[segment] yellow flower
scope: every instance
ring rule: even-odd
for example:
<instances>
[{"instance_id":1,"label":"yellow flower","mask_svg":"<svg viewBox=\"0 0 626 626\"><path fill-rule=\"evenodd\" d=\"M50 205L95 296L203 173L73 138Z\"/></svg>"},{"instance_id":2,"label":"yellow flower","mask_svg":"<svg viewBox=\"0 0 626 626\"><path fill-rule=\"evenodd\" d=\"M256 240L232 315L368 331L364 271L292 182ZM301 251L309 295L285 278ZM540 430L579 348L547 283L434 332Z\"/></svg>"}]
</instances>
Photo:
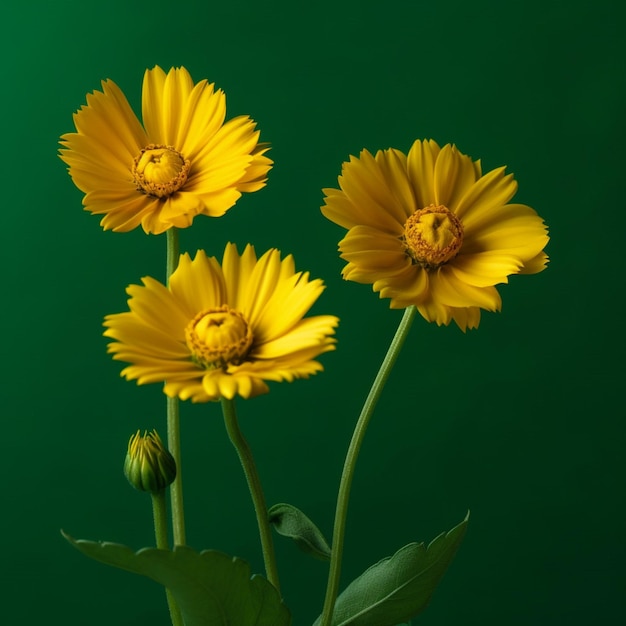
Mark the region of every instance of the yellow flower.
<instances>
[{"instance_id":1,"label":"yellow flower","mask_svg":"<svg viewBox=\"0 0 626 626\"><path fill-rule=\"evenodd\" d=\"M131 285L128 289L130 311L106 316L104 335L116 340L107 347L114 359L132 363L121 372L126 379L136 379L138 383L165 382L164 392L169 396L200 403L225 397L231 399L237 394L246 398L269 391L265 381L286 381L308 376L322 370L321 364L313 359L322 353L334 349L333 333L339 319L325 315L303 318L325 287L320 279L309 280L309 273L295 272L293 256L281 260L279 250L271 249L258 259L252 246L248 245L240 257L234 244L226 244L222 265L199 250L193 260L186 254L181 255L178 267L171 277L168 288L150 277L142 278L143 286Z\"/></svg>"},{"instance_id":2,"label":"yellow flower","mask_svg":"<svg viewBox=\"0 0 626 626\"><path fill-rule=\"evenodd\" d=\"M480 161L474 161L449 144L441 148L434 140L422 141L417 140L406 155L395 149L379 151L374 156L366 150L343 165L339 183L341 189L324 189L325 203L321 210L326 217L349 231L339 245L342 258L348 262L342 272L344 279L371 285L381 298L390 298L391 308L405 308L414 304L425 319L447 325L453 319L462 330L478 327L481 309L495 311L501 308L501 298L494 285L507 282L510 274L541 272L548 260L543 250L548 241L547 230L542 220L531 207L520 204L508 204L518 188L512 174L506 175L504 166L482 175Z\"/></svg>"},{"instance_id":3,"label":"yellow flower","mask_svg":"<svg viewBox=\"0 0 626 626\"><path fill-rule=\"evenodd\" d=\"M147 233L159 234L173 226L183 228L190 226L195 216L203 214L218 218L234 205L243 192L256 191L264 186L272 161L264 155L269 145L258 143L259 133L249 116L239 116L225 123L225 94L204 80L195 85L186 68L172 68L167 74L158 66L144 74L142 98L143 127L119 87L110 80L102 81L102 90L87 95L87 104L74 114L75 132L61 136L60 158L69 166L69 172L76 186L86 194L82 202L86 210L103 216L101 224L104 229L125 232L141 225Z\"/></svg>"}]
</instances>

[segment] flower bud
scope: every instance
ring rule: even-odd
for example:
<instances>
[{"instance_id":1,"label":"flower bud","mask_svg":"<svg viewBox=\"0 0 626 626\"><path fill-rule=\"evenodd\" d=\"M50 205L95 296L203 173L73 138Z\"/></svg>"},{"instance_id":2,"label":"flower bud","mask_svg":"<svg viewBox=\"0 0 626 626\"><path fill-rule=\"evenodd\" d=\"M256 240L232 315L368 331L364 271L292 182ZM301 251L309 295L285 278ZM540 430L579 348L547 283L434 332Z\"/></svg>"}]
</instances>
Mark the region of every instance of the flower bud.
<instances>
[{"instance_id":1,"label":"flower bud","mask_svg":"<svg viewBox=\"0 0 626 626\"><path fill-rule=\"evenodd\" d=\"M128 449L124 465L124 474L132 486L139 490L156 494L172 483L176 476L176 465L173 457L163 444L155 429L150 433L144 432L143 437L139 430L129 440Z\"/></svg>"}]
</instances>

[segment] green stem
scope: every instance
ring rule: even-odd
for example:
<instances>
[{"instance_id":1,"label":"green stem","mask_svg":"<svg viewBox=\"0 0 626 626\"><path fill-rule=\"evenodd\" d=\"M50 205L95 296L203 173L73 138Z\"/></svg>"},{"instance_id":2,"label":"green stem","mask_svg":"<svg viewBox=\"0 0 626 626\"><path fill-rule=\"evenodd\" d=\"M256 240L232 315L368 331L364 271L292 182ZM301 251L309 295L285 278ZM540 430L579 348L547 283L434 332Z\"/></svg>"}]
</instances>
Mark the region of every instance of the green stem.
<instances>
[{"instance_id":1,"label":"green stem","mask_svg":"<svg viewBox=\"0 0 626 626\"><path fill-rule=\"evenodd\" d=\"M168 441L168 448L175 460L176 464L176 477L170 488L170 495L172 510L173 540L174 545L186 545L186 539L181 470L180 420L179 402L178 398L173 398L167 397L167 419Z\"/></svg>"},{"instance_id":2,"label":"green stem","mask_svg":"<svg viewBox=\"0 0 626 626\"><path fill-rule=\"evenodd\" d=\"M412 306L406 309L364 404L357 422L347 453L339 488L333 533L330 568L325 600L321 621L321 626L330 626L335 603L338 591L348 506L351 487L358 455L369 423L375 407L402 347L416 313L416 308Z\"/></svg>"},{"instance_id":3,"label":"green stem","mask_svg":"<svg viewBox=\"0 0 626 626\"><path fill-rule=\"evenodd\" d=\"M156 543L157 548L162 549L168 549L167 522L165 491L161 490L155 494L151 494L152 502L154 524Z\"/></svg>"},{"instance_id":4,"label":"green stem","mask_svg":"<svg viewBox=\"0 0 626 626\"><path fill-rule=\"evenodd\" d=\"M170 494L172 511L173 541L174 545L186 545L186 540L182 484L181 452L180 435L180 414L178 398L167 397L167 417L168 449L175 459L177 471L176 478L170 489ZM177 267L179 258L179 243L178 232L176 228L172 227L166 231L167 241L166 277L168 285L170 277Z\"/></svg>"},{"instance_id":5,"label":"green stem","mask_svg":"<svg viewBox=\"0 0 626 626\"><path fill-rule=\"evenodd\" d=\"M239 427L234 401L222 397L221 402L227 433L238 454L248 485L253 502L258 525L266 574L269 581L280 591L279 582L273 543L266 503L261 484L251 450Z\"/></svg>"},{"instance_id":6,"label":"green stem","mask_svg":"<svg viewBox=\"0 0 626 626\"><path fill-rule=\"evenodd\" d=\"M179 247L179 241L178 232L175 227L171 227L166 231L167 243L166 268L166 280L168 285L171 274L177 269L180 254Z\"/></svg>"},{"instance_id":7,"label":"green stem","mask_svg":"<svg viewBox=\"0 0 626 626\"><path fill-rule=\"evenodd\" d=\"M167 518L165 490L162 490L155 494L151 494L156 543L157 548L165 550L169 550L167 532ZM170 590L166 588L166 594L171 620L173 626L184 626L180 610L173 595L171 594Z\"/></svg>"}]
</instances>

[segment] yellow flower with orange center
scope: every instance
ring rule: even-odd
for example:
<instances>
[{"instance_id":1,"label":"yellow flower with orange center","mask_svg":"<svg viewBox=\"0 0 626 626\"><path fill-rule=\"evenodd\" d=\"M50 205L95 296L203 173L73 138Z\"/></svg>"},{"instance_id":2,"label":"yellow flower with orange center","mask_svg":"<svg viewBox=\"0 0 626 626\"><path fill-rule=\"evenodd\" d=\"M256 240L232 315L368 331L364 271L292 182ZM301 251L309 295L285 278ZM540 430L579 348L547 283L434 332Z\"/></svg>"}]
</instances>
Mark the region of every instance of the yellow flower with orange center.
<instances>
[{"instance_id":1,"label":"yellow flower with orange center","mask_svg":"<svg viewBox=\"0 0 626 626\"><path fill-rule=\"evenodd\" d=\"M272 161L264 155L270 146L261 143L254 122L246 115L225 122L226 104L225 94L204 79L195 85L186 68L171 68L167 74L158 66L145 72L142 97L142 126L119 87L110 80L102 81L102 90L87 95L87 104L74 114L75 132L61 136L60 158L69 166L69 173L77 187L85 193L83 204L89 212L103 216L101 222L102 228L125 232L140 226L148 233L159 234L172 227L187 228L198 214L219 217L235 204L243 192L253 192L264 186Z\"/></svg>"},{"instance_id":2,"label":"yellow flower with orange center","mask_svg":"<svg viewBox=\"0 0 626 626\"><path fill-rule=\"evenodd\" d=\"M115 340L107 348L114 358L131 364L121 372L126 379L137 380L138 384L164 382L164 391L168 396L200 402L240 396L247 398L269 391L266 381L287 381L311 375L323 369L315 357L334 348L334 331L339 319L328 315L304 317L324 289L320 279L309 280L309 273L296 272L292 255L281 260L279 250L272 249L257 259L254 248L248 245L240 256L234 244L227 244L221 266L216 259L199 250L193 260L186 254L181 255L178 267L171 276L168 287L149 277L142 279L143 286L133 285L128 288L130 311L106 316L104 335Z\"/></svg>"},{"instance_id":3,"label":"yellow flower with orange center","mask_svg":"<svg viewBox=\"0 0 626 626\"><path fill-rule=\"evenodd\" d=\"M481 309L495 311L501 309L501 298L494 285L508 282L508 275L523 273L530 274L543 271L548 259L543 250L549 239L543 221L531 207L510 203L518 185L502 166L483 175L480 164L447 143L442 149L434 140L424 141L417 140L406 155L395 149L378 151L375 156L366 150L343 165L338 189L324 189L325 203L321 210L326 217L349 231L339 244L341 256L347 263L342 272L344 278L373 286L380 297L389 298L391 308L405 308L414 304L425 319L447 325L453 319L462 330L478 327Z\"/></svg>"}]
</instances>

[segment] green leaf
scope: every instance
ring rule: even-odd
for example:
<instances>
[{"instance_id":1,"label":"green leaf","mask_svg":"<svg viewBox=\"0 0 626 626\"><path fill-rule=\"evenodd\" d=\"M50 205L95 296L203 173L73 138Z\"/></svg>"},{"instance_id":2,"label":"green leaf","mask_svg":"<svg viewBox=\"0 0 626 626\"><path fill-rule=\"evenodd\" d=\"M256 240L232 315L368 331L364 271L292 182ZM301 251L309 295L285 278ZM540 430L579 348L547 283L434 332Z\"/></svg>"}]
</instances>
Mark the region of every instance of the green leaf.
<instances>
[{"instance_id":1,"label":"green leaf","mask_svg":"<svg viewBox=\"0 0 626 626\"><path fill-rule=\"evenodd\" d=\"M392 626L408 621L426 608L434 591L452 560L464 536L469 518L469 513L465 520L447 533L443 533L434 539L426 548L424 543L412 543L402 548L391 557L387 557L369 568L349 585L337 599L333 615L332 626ZM316 620L314 626L321 624L321 617Z\"/></svg>"},{"instance_id":2,"label":"green leaf","mask_svg":"<svg viewBox=\"0 0 626 626\"><path fill-rule=\"evenodd\" d=\"M268 512L270 522L279 534L292 538L300 549L318 559L329 561L331 554L331 550L321 532L309 518L301 511L292 505L281 503L271 507Z\"/></svg>"},{"instance_id":3,"label":"green leaf","mask_svg":"<svg viewBox=\"0 0 626 626\"><path fill-rule=\"evenodd\" d=\"M244 561L217 551L209 550L199 553L186 546L176 546L173 551L146 547L136 552L125 546L113 543L76 540L63 532L64 537L82 553L101 562L149 577L170 589L180 608L186 626L231 626L235 624L254 626L289 626L291 622L289 609L282 603L279 592L262 576L250 576L250 566Z\"/></svg>"}]
</instances>

